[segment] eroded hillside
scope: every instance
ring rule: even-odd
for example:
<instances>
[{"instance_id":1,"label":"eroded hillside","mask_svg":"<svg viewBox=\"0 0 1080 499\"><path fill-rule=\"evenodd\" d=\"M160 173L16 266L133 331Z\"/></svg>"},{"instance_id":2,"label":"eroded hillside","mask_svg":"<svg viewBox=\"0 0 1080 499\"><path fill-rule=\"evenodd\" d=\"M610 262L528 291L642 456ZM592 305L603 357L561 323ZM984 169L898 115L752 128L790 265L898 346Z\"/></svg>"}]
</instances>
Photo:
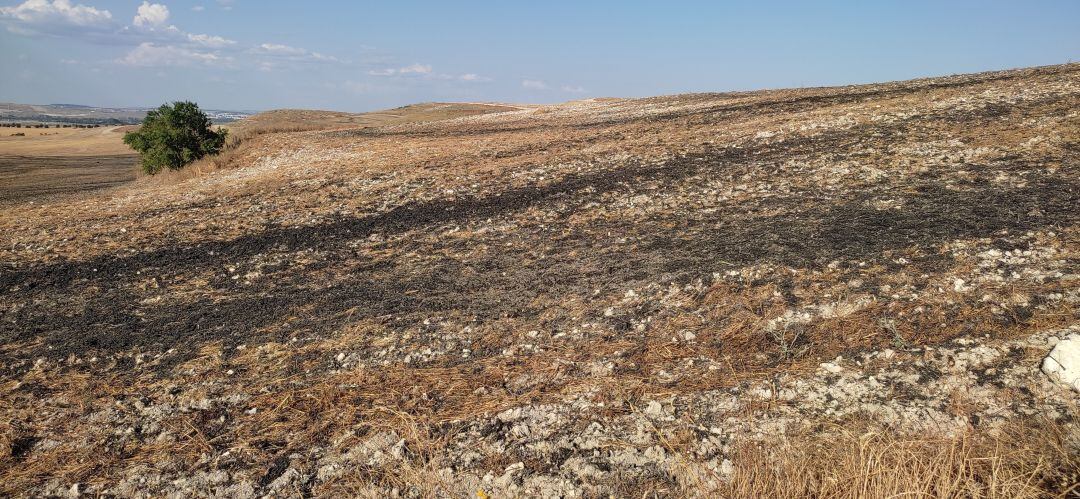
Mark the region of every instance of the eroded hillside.
<instances>
[{"instance_id":1,"label":"eroded hillside","mask_svg":"<svg viewBox=\"0 0 1080 499\"><path fill-rule=\"evenodd\" d=\"M1032 479L1002 486L1006 494L1063 492L1077 480L1077 393L1045 376L1038 367L1054 343L1080 331L1080 64L866 86L584 101L434 121L262 134L245 143L230 168L174 184L138 183L77 198L6 207L0 219L0 356L3 381L0 492L27 495L52 493L260 495L264 494L561 495L744 493L779 442L844 434L995 437L1002 429L1027 435L1011 444L1054 465L1015 471ZM896 487L934 487L909 481Z\"/></svg>"}]
</instances>

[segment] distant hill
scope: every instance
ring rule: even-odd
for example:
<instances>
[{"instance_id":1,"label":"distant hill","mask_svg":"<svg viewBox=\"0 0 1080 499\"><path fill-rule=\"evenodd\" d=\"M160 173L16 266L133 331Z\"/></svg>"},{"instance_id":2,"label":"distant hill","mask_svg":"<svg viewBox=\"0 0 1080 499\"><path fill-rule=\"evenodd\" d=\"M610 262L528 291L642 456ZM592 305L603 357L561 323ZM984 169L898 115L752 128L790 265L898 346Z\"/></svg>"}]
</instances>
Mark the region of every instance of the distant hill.
<instances>
[{"instance_id":1,"label":"distant hill","mask_svg":"<svg viewBox=\"0 0 1080 499\"><path fill-rule=\"evenodd\" d=\"M359 128L436 121L447 119L518 110L523 108L515 105L486 103L419 103L386 110L358 113L331 111L295 109L278 109L252 115L234 126L239 129L279 131L296 130L316 130L340 128Z\"/></svg>"},{"instance_id":2,"label":"distant hill","mask_svg":"<svg viewBox=\"0 0 1080 499\"><path fill-rule=\"evenodd\" d=\"M50 104L46 105L7 103L0 103L0 122L93 124L112 125L131 125L140 123L151 108L136 107L120 108L107 108L73 104ZM228 123L252 115L252 112L221 110L204 110L215 123Z\"/></svg>"}]
</instances>

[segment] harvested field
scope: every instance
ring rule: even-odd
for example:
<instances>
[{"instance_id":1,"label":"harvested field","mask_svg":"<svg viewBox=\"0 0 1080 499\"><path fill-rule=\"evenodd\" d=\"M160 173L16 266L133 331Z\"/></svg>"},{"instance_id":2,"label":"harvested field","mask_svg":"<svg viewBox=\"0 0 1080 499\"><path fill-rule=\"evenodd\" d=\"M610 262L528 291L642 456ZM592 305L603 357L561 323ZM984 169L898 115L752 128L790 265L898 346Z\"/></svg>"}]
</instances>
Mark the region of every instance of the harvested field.
<instances>
[{"instance_id":1,"label":"harvested field","mask_svg":"<svg viewBox=\"0 0 1080 499\"><path fill-rule=\"evenodd\" d=\"M107 495L220 495L595 496L774 495L790 483L792 497L904 495L971 497L1038 497L1073 494L1080 479L1079 393L1039 371L1051 348L1080 330L1080 64L861 86L581 101L552 106L424 105L409 110L414 118L301 111L256 116L226 163L174 182L143 182L31 204L13 202L0 217L0 379L6 394L0 405L0 493L31 496L79 492ZM919 477L930 469L940 481L880 480L879 476Z\"/></svg>"},{"instance_id":2,"label":"harvested field","mask_svg":"<svg viewBox=\"0 0 1080 499\"><path fill-rule=\"evenodd\" d=\"M57 157L76 156L125 156L133 154L131 149L122 142L123 133L131 127L113 126L87 129L65 128L0 128L0 155L17 156L53 156Z\"/></svg>"},{"instance_id":3,"label":"harvested field","mask_svg":"<svg viewBox=\"0 0 1080 499\"><path fill-rule=\"evenodd\" d=\"M120 185L135 179L138 166L138 156L131 154L110 156L14 156L0 155L0 203L29 200L49 196L76 193Z\"/></svg>"},{"instance_id":4,"label":"harvested field","mask_svg":"<svg viewBox=\"0 0 1080 499\"><path fill-rule=\"evenodd\" d=\"M86 128L0 128L0 203L5 204L42 199L46 197L75 194L124 184L136 178L138 158L122 140L125 127Z\"/></svg>"}]
</instances>

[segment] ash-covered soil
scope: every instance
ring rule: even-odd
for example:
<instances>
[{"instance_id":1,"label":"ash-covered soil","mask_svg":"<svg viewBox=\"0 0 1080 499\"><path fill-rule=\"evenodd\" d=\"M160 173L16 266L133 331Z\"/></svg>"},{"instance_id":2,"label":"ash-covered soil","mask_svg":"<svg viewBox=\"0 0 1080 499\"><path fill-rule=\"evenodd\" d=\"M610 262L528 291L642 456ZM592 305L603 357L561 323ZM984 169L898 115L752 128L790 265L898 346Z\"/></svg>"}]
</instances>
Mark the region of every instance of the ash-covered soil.
<instances>
[{"instance_id":1,"label":"ash-covered soil","mask_svg":"<svg viewBox=\"0 0 1080 499\"><path fill-rule=\"evenodd\" d=\"M6 207L0 219L0 412L0 493L18 495L68 494L222 496L374 494L597 496L719 490L739 468L739 448L856 419L899 433L985 431L1033 417L1074 425L1079 394L1038 371L1042 357L1080 325L1080 64L864 86L586 101L429 122L261 135L245 147L240 167L170 184L138 183L72 198Z\"/></svg>"}]
</instances>

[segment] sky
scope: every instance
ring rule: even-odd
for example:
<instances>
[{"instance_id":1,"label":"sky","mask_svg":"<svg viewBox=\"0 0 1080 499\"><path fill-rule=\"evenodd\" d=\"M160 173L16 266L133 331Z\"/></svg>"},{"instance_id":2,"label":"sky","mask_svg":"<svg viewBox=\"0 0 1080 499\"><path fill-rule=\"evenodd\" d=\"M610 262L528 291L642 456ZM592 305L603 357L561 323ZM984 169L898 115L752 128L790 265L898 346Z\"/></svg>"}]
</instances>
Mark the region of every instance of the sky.
<instances>
[{"instance_id":1,"label":"sky","mask_svg":"<svg viewBox=\"0 0 1080 499\"><path fill-rule=\"evenodd\" d=\"M805 1L482 1L86 0L0 0L0 101L43 104L66 103L113 107L154 106L173 100L192 100L209 109L248 110L299 108L368 111L419 102L444 101L546 103L596 97L638 97L689 92L708 92L865 83L1080 61L1080 1L917 0Z\"/></svg>"}]
</instances>

